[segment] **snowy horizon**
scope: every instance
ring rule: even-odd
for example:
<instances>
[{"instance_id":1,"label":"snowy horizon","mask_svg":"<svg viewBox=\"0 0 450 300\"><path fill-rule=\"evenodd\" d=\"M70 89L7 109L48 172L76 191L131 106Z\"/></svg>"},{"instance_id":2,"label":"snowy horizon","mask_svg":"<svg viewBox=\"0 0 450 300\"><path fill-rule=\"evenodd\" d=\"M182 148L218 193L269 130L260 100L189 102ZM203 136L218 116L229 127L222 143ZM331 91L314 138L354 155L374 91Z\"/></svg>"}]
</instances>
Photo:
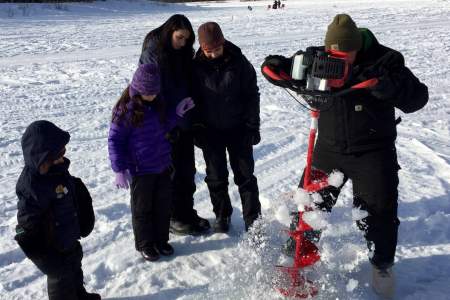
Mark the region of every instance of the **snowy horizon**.
<instances>
[{"instance_id":1,"label":"snowy horizon","mask_svg":"<svg viewBox=\"0 0 450 300\"><path fill-rule=\"evenodd\" d=\"M395 113L403 118L398 127L397 150L400 167L399 204L400 225L395 270L397 281L396 299L450 299L450 83L450 19L450 2L446 0L286 0L284 10L267 10L272 1L169 3L158 3L141 0L109 0L86 3L63 3L57 8L52 4L22 4L0 3L0 97L2 105L0 121L0 299L47 299L46 278L24 255L13 239L17 209L15 185L23 166L20 139L27 125L37 119L47 119L70 133L71 140L67 147L67 156L71 161L70 173L84 180L92 196L96 219L95 229L89 237L81 240L84 252L83 267L86 289L102 294L103 299L137 300L145 299L284 299L274 290L271 280L278 264L288 265L292 262L279 251L286 237L281 230L286 227L286 214L296 206L294 194L305 163L310 116L282 89L267 82L260 73L260 66L266 56L271 54L290 55L309 46L321 44L328 24L336 13L349 13L359 27L369 28L381 43L402 52L408 67L429 89L429 103L421 110L412 114ZM128 191L115 189L107 149L107 138L112 107L135 70L145 35L175 13L185 14L191 21L195 32L200 24L213 20L220 24L226 38L238 46L256 69L261 96L261 143L254 148L256 176L258 180L263 218L259 223L266 233L266 239L256 244L245 234L239 195L231 174L229 191L233 206L232 228L229 234L212 234L197 237L170 235L170 243L174 246L175 255L154 263L145 262L134 248ZM352 208L352 190L350 181L344 188L332 213L311 218L325 228L319 246L323 261L310 273L316 277L321 289L316 299L378 299L369 286L371 268L363 234L355 227L354 220L361 217L361 212ZM200 150L196 149L196 180L195 209L212 223L214 218L205 181L205 164Z\"/></svg>"}]
</instances>

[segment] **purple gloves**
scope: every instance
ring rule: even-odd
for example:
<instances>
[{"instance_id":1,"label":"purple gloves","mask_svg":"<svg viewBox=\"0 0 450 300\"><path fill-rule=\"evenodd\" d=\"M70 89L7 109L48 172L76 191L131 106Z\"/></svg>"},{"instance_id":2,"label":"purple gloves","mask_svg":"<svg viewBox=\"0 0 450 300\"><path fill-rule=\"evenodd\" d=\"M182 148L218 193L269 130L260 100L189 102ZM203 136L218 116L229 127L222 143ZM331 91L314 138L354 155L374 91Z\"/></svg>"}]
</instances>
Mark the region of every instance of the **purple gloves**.
<instances>
[{"instance_id":1,"label":"purple gloves","mask_svg":"<svg viewBox=\"0 0 450 300\"><path fill-rule=\"evenodd\" d=\"M128 169L127 170L121 171L116 173L115 180L115 184L117 188L119 188L128 189L130 185L132 179L130 173Z\"/></svg>"},{"instance_id":2,"label":"purple gloves","mask_svg":"<svg viewBox=\"0 0 450 300\"><path fill-rule=\"evenodd\" d=\"M176 113L179 117L183 117L185 113L194 107L195 105L192 98L191 97L187 97L180 101L176 108Z\"/></svg>"}]
</instances>

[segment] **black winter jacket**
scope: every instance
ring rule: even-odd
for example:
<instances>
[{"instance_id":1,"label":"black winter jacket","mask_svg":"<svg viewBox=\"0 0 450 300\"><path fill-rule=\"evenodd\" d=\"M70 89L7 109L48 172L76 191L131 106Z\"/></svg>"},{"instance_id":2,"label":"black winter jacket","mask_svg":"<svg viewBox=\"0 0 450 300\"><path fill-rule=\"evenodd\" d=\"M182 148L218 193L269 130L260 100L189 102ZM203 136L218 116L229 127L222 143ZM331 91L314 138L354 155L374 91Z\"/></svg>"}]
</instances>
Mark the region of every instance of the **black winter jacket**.
<instances>
[{"instance_id":1,"label":"black winter jacket","mask_svg":"<svg viewBox=\"0 0 450 300\"><path fill-rule=\"evenodd\" d=\"M224 47L224 53L222 57L214 60L208 60L204 55L200 48L197 52L194 61L194 98L199 120L207 127L211 129L228 130L246 126L246 127L259 130L260 122L260 100L255 71L251 64L242 53L239 47L226 40Z\"/></svg>"},{"instance_id":2,"label":"black winter jacket","mask_svg":"<svg viewBox=\"0 0 450 300\"><path fill-rule=\"evenodd\" d=\"M159 67L161 75L161 91L160 93L163 99L173 108L182 100L187 97L191 96L191 79L193 52L189 56L180 51L188 51L186 50L176 50L170 49L166 59L170 59L170 65L168 62L162 63L158 53L159 37L155 34L144 41L143 49L140 56L139 64L155 64ZM179 119L177 124L179 128L186 130L191 128L191 112L188 112L184 117ZM183 59L182 55L186 55L186 59Z\"/></svg>"},{"instance_id":3,"label":"black winter jacket","mask_svg":"<svg viewBox=\"0 0 450 300\"><path fill-rule=\"evenodd\" d=\"M36 121L29 126L22 137L22 146L25 164L16 186L16 193L18 197L18 224L16 230L16 239L27 256L32 257L54 250L63 251L69 250L74 247L81 234L85 236L92 230L94 219L92 208L92 201L88 192L81 180L70 175L68 171L70 161L65 158L63 164L52 166L47 174L39 174L39 166L49 158L57 154L69 141L71 135L47 121ZM81 202L89 204L90 223L88 231L82 226L81 231L78 216Z\"/></svg>"},{"instance_id":4,"label":"black winter jacket","mask_svg":"<svg viewBox=\"0 0 450 300\"><path fill-rule=\"evenodd\" d=\"M139 64L146 64L150 63L155 64L160 68L161 76L161 93L165 100L169 102L172 106L176 106L183 98L190 96L190 79L189 75L191 71L191 61L183 61L180 50L171 50L172 52L170 56L171 61L171 65L162 65L157 52L157 46L159 42L157 36L150 37L144 46L139 60ZM192 59L192 53L190 58Z\"/></svg>"},{"instance_id":5,"label":"black winter jacket","mask_svg":"<svg viewBox=\"0 0 450 300\"><path fill-rule=\"evenodd\" d=\"M319 131L317 145L334 152L352 153L380 148L393 145L397 135L396 128L395 107L406 113L414 112L423 107L428 102L428 88L417 79L405 65L403 56L398 52L380 44L368 29L360 29L364 42L363 49L358 52L353 68L352 77L344 88L348 87L368 79L376 77L385 80L389 80L395 92L387 98L376 97L369 89L355 91L335 100L331 108L321 112L319 122Z\"/></svg>"}]
</instances>

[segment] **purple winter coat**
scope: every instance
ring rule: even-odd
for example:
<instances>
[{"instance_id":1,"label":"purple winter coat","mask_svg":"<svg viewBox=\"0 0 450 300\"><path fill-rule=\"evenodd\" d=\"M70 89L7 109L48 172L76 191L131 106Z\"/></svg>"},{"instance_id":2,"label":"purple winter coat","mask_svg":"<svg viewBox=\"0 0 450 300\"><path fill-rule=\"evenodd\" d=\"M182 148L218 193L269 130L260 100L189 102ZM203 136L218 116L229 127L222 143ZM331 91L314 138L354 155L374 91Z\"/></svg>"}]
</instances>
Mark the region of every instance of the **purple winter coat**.
<instances>
[{"instance_id":1,"label":"purple winter coat","mask_svg":"<svg viewBox=\"0 0 450 300\"><path fill-rule=\"evenodd\" d=\"M146 107L143 122L140 127L135 127L124 122L116 123L111 123L108 140L109 157L111 161L112 169L116 172L122 171L129 169L131 175L157 174L162 172L170 166L171 162L171 146L169 142L166 138L166 134L175 127L177 120L176 112L171 110L167 112L167 119L165 123L161 124L158 114L152 107Z\"/></svg>"}]
</instances>

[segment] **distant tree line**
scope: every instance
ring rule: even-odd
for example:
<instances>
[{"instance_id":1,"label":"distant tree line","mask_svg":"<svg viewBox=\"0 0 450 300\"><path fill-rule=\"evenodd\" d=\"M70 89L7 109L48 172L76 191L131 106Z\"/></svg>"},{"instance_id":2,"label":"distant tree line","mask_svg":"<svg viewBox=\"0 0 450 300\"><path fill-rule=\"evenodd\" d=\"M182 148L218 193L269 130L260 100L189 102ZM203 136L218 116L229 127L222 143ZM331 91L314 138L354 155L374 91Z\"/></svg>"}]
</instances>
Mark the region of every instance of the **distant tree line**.
<instances>
[{"instance_id":1,"label":"distant tree line","mask_svg":"<svg viewBox=\"0 0 450 300\"><path fill-rule=\"evenodd\" d=\"M0 3L56 3L75 2L93 2L96 0L0 0ZM166 2L170 3L181 2L195 2L206 1L204 0L156 0L152 2ZM208 0L211 1L223 1L221 0ZM240 0L243 1L255 1L253 0ZM102 1L106 1L104 0L99 0Z\"/></svg>"},{"instance_id":2,"label":"distant tree line","mask_svg":"<svg viewBox=\"0 0 450 300\"><path fill-rule=\"evenodd\" d=\"M93 2L93 0L75 0L77 1L71 0L0 0L0 3L55 3L74 2Z\"/></svg>"}]
</instances>

